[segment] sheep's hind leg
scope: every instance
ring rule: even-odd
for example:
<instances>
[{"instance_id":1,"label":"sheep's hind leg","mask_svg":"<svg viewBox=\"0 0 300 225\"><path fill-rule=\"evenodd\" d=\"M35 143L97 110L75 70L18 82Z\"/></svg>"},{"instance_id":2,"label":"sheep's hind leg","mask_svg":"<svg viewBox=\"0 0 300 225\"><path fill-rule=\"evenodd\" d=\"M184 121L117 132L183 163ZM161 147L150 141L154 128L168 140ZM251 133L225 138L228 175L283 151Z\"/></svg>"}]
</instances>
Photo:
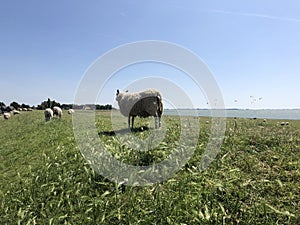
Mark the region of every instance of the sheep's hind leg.
<instances>
[{"instance_id":1,"label":"sheep's hind leg","mask_svg":"<svg viewBox=\"0 0 300 225\"><path fill-rule=\"evenodd\" d=\"M131 125L133 130L134 126L134 117L136 116L132 116L132 124Z\"/></svg>"},{"instance_id":2,"label":"sheep's hind leg","mask_svg":"<svg viewBox=\"0 0 300 225\"><path fill-rule=\"evenodd\" d=\"M128 116L128 129L130 129L130 116Z\"/></svg>"}]
</instances>

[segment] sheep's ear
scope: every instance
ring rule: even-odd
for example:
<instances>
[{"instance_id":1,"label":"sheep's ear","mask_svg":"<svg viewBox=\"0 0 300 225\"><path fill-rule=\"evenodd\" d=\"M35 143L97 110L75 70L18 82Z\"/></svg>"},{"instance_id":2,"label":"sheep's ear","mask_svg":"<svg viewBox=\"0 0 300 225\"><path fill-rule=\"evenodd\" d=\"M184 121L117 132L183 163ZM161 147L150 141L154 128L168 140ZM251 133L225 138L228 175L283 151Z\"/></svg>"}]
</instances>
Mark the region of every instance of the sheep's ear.
<instances>
[{"instance_id":1,"label":"sheep's ear","mask_svg":"<svg viewBox=\"0 0 300 225\"><path fill-rule=\"evenodd\" d=\"M116 95L119 95L119 89L117 89L117 91Z\"/></svg>"}]
</instances>

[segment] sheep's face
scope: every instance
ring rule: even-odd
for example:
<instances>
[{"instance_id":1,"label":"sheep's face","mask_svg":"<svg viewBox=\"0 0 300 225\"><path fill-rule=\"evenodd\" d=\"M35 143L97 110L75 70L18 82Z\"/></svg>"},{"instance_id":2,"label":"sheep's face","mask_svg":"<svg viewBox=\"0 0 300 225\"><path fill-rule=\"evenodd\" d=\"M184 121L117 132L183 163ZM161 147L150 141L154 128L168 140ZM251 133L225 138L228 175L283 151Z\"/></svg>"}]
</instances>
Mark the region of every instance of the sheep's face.
<instances>
[{"instance_id":1,"label":"sheep's face","mask_svg":"<svg viewBox=\"0 0 300 225\"><path fill-rule=\"evenodd\" d=\"M120 102L119 101L121 100L122 96L122 95L120 94L116 96L116 101Z\"/></svg>"},{"instance_id":2,"label":"sheep's face","mask_svg":"<svg viewBox=\"0 0 300 225\"><path fill-rule=\"evenodd\" d=\"M116 101L118 101L119 102L122 97L122 93L119 92L119 90L117 90L116 97Z\"/></svg>"}]
</instances>

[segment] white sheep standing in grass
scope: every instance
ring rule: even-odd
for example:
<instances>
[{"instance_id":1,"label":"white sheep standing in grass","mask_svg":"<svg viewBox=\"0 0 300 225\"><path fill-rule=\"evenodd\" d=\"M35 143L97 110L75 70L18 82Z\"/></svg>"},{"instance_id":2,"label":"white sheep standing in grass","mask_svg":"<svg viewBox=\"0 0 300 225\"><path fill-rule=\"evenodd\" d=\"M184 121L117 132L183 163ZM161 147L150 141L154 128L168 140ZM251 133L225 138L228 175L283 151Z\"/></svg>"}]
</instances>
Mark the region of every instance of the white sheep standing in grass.
<instances>
[{"instance_id":1,"label":"white sheep standing in grass","mask_svg":"<svg viewBox=\"0 0 300 225\"><path fill-rule=\"evenodd\" d=\"M137 116L145 118L145 117L154 116L155 118L155 128L161 127L161 116L163 112L163 108L162 99L160 92L154 89L149 89L144 91L134 93L120 92L117 89L116 100L118 103L120 110L121 114L128 117L128 128L130 128L130 117L132 117L131 129L134 127L134 118Z\"/></svg>"},{"instance_id":2,"label":"white sheep standing in grass","mask_svg":"<svg viewBox=\"0 0 300 225\"><path fill-rule=\"evenodd\" d=\"M48 108L46 108L44 112L45 118L45 120L46 122L53 118L53 113L52 109Z\"/></svg>"},{"instance_id":3,"label":"white sheep standing in grass","mask_svg":"<svg viewBox=\"0 0 300 225\"><path fill-rule=\"evenodd\" d=\"M69 109L68 112L68 114L73 114L75 111L73 109Z\"/></svg>"},{"instance_id":4,"label":"white sheep standing in grass","mask_svg":"<svg viewBox=\"0 0 300 225\"><path fill-rule=\"evenodd\" d=\"M56 106L54 106L53 109L53 115L55 115L59 117L60 119L62 115L62 109L60 107Z\"/></svg>"},{"instance_id":5,"label":"white sheep standing in grass","mask_svg":"<svg viewBox=\"0 0 300 225\"><path fill-rule=\"evenodd\" d=\"M9 119L11 116L12 115L8 112L4 112L3 115L4 119Z\"/></svg>"}]
</instances>

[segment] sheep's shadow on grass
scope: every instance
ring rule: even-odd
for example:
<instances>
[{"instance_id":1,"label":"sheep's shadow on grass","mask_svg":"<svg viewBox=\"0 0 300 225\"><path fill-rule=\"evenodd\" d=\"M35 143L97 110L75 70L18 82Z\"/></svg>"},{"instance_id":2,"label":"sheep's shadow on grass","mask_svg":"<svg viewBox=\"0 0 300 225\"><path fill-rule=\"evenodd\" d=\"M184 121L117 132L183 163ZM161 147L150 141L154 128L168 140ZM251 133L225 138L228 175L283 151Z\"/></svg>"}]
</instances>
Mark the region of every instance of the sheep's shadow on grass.
<instances>
[{"instance_id":1,"label":"sheep's shadow on grass","mask_svg":"<svg viewBox=\"0 0 300 225\"><path fill-rule=\"evenodd\" d=\"M135 133L143 132L154 128L150 128L146 126L140 126L142 127L130 128L131 129L127 128L113 131L104 131L98 132L98 135L111 136L116 136L118 134L122 135L126 134Z\"/></svg>"}]
</instances>

